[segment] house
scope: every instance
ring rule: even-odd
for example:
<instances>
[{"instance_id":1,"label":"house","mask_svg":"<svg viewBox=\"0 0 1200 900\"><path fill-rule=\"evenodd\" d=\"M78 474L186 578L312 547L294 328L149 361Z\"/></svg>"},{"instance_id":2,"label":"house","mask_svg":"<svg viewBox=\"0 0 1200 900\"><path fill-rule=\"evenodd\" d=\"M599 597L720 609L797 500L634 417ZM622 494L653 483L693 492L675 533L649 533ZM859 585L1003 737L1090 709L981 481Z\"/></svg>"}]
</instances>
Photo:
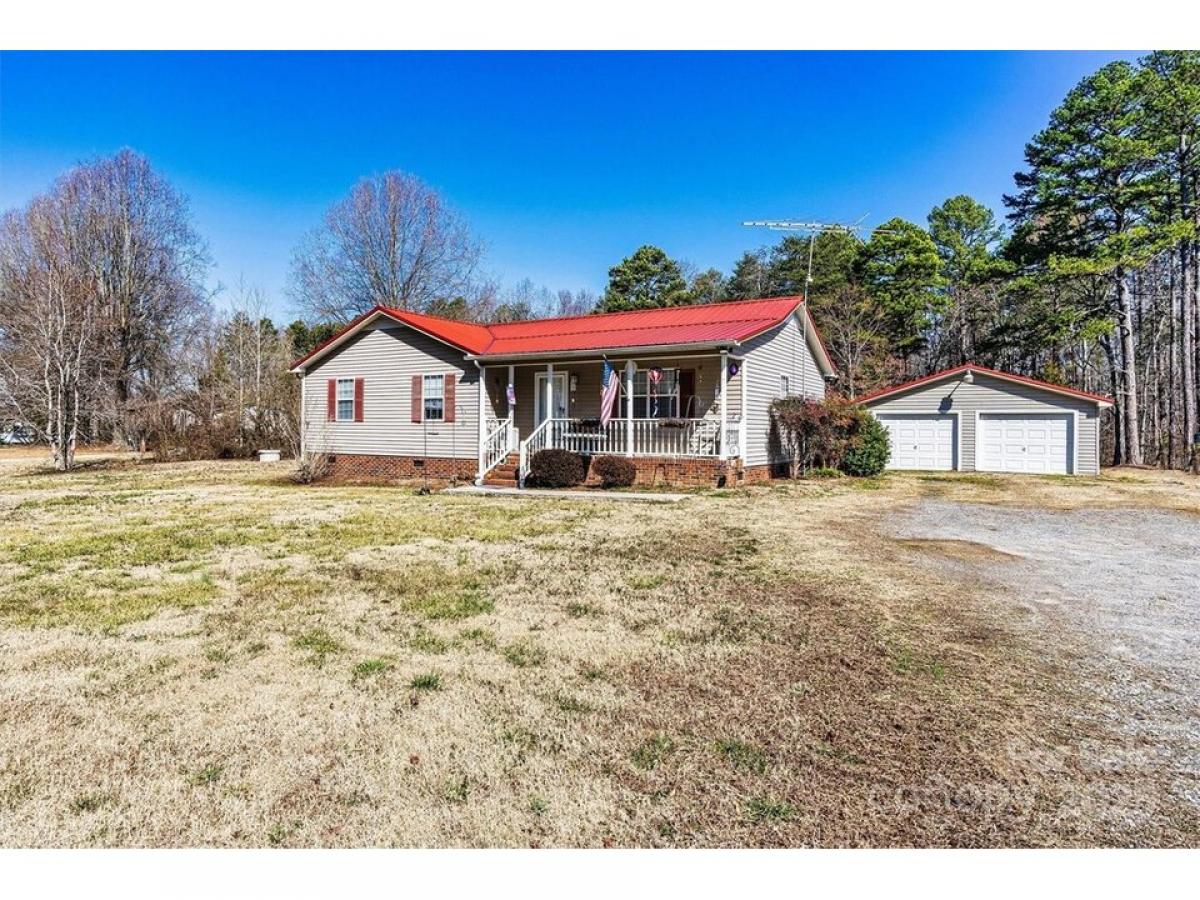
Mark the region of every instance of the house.
<instances>
[{"instance_id":1,"label":"house","mask_svg":"<svg viewBox=\"0 0 1200 900\"><path fill-rule=\"evenodd\" d=\"M640 483L707 485L766 479L785 457L771 437L770 403L788 393L820 398L835 372L801 297L778 298L494 324L474 324L377 305L291 367L301 379L302 452L327 454L334 474L346 477L458 477L484 483L523 481L534 453L545 448L563 448L591 456L616 453L633 459ZM600 425L602 373L606 361L621 377L620 395L608 423Z\"/></svg>"},{"instance_id":2,"label":"house","mask_svg":"<svg viewBox=\"0 0 1200 900\"><path fill-rule=\"evenodd\" d=\"M975 365L969 363L860 397L857 402L871 410L887 429L891 440L890 468L1052 474L1099 474L1100 410L1113 405L1108 397Z\"/></svg>"}]
</instances>

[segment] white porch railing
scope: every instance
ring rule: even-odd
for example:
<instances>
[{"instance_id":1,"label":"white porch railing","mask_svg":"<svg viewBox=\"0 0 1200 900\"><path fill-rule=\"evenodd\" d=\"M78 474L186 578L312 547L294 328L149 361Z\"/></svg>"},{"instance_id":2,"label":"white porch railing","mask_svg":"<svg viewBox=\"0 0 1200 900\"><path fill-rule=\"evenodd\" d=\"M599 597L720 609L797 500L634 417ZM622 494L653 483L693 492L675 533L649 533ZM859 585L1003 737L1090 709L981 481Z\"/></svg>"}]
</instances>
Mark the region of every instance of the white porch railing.
<instances>
[{"instance_id":1,"label":"white porch railing","mask_svg":"<svg viewBox=\"0 0 1200 900\"><path fill-rule=\"evenodd\" d=\"M722 440L720 420L715 418L663 419L634 419L630 430L630 420L613 418L604 426L596 420L556 418L546 420L524 441L520 442L519 475L523 484L534 454L543 449L558 448L585 455L629 455L636 456L716 458L722 456ZM727 459L741 455L741 421L727 421L724 438Z\"/></svg>"},{"instance_id":2,"label":"white porch railing","mask_svg":"<svg viewBox=\"0 0 1200 900\"><path fill-rule=\"evenodd\" d=\"M550 446L548 440L552 423L559 420L546 419L530 435L526 440L520 442L519 449L518 483L523 487L529 471L530 461L535 453Z\"/></svg>"},{"instance_id":3,"label":"white porch railing","mask_svg":"<svg viewBox=\"0 0 1200 900\"><path fill-rule=\"evenodd\" d=\"M481 473L481 477L485 475L506 458L509 453L514 449L515 439L515 430L509 418L489 421L486 426L486 434L483 447L483 469Z\"/></svg>"}]
</instances>

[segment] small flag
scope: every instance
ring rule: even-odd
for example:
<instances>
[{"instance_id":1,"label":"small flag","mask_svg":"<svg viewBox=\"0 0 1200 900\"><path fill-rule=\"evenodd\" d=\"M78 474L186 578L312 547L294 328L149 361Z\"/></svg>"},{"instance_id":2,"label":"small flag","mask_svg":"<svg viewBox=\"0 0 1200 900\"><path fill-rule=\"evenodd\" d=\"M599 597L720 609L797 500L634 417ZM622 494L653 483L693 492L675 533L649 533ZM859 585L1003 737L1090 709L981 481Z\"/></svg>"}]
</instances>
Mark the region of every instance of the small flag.
<instances>
[{"instance_id":1,"label":"small flag","mask_svg":"<svg viewBox=\"0 0 1200 900\"><path fill-rule=\"evenodd\" d=\"M606 359L603 364L600 409L600 417L601 427L606 426L612 417L614 405L620 389L620 379L618 374Z\"/></svg>"}]
</instances>

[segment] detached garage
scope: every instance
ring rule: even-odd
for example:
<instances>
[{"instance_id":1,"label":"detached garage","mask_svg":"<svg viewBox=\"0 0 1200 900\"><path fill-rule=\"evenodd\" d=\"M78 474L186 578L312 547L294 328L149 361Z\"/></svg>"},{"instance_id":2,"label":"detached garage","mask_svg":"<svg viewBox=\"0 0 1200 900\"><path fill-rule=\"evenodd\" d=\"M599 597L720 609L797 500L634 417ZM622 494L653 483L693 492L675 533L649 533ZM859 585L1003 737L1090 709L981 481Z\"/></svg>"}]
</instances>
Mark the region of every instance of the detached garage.
<instances>
[{"instance_id":1,"label":"detached garage","mask_svg":"<svg viewBox=\"0 0 1200 900\"><path fill-rule=\"evenodd\" d=\"M864 396L858 402L870 409L887 429L891 442L891 469L979 471L1043 474L1098 474L1100 411L1113 403L1106 397L974 365L965 365Z\"/></svg>"}]
</instances>

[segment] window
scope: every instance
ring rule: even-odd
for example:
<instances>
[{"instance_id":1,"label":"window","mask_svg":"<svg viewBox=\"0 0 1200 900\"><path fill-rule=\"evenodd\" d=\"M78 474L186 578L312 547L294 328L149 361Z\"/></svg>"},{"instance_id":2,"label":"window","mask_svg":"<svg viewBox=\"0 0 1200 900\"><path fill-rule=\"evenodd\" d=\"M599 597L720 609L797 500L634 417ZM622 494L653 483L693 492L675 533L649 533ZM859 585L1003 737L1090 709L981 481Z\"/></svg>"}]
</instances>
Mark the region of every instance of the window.
<instances>
[{"instance_id":1,"label":"window","mask_svg":"<svg viewBox=\"0 0 1200 900\"><path fill-rule=\"evenodd\" d=\"M423 381L423 387L424 421L443 421L444 415L445 375L425 375Z\"/></svg>"},{"instance_id":2,"label":"window","mask_svg":"<svg viewBox=\"0 0 1200 900\"><path fill-rule=\"evenodd\" d=\"M339 378L337 382L336 405L336 421L354 421L354 378Z\"/></svg>"},{"instance_id":3,"label":"window","mask_svg":"<svg viewBox=\"0 0 1200 900\"><path fill-rule=\"evenodd\" d=\"M780 378L779 396L781 399L790 395L789 377L786 375L781 375Z\"/></svg>"},{"instance_id":4,"label":"window","mask_svg":"<svg viewBox=\"0 0 1200 900\"><path fill-rule=\"evenodd\" d=\"M633 418L673 418L679 416L679 369L663 369L661 379L656 383L650 383L648 369L634 372L633 391ZM627 416L625 399L622 393L621 417ZM624 376L622 372L622 388L624 388Z\"/></svg>"}]
</instances>

